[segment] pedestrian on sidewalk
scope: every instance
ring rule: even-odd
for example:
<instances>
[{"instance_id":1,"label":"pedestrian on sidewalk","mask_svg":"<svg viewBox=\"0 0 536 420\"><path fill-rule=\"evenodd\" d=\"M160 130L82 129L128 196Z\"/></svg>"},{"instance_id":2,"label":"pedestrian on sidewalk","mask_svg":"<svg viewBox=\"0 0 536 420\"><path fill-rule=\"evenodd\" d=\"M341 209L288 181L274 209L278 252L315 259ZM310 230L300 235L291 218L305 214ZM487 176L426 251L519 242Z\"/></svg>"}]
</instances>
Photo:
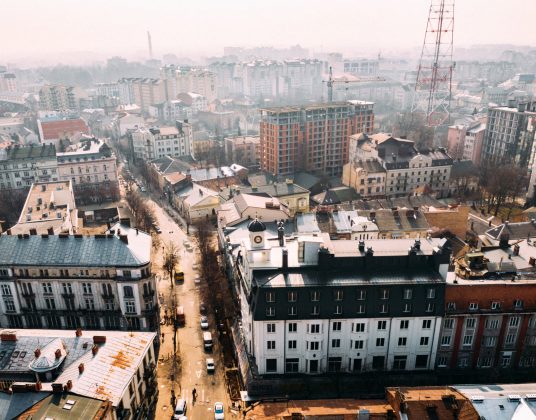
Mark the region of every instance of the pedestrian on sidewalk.
<instances>
[{"instance_id":1,"label":"pedestrian on sidewalk","mask_svg":"<svg viewBox=\"0 0 536 420\"><path fill-rule=\"evenodd\" d=\"M161 334L162 339L162 343L164 343L164 333Z\"/></svg>"}]
</instances>

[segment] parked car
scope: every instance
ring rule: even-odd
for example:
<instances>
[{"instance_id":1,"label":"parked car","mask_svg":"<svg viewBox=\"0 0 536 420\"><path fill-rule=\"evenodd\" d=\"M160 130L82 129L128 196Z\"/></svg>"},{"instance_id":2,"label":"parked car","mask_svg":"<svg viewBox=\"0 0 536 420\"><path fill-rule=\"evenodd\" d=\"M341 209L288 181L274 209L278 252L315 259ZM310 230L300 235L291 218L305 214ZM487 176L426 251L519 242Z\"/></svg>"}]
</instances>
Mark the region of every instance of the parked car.
<instances>
[{"instance_id":1,"label":"parked car","mask_svg":"<svg viewBox=\"0 0 536 420\"><path fill-rule=\"evenodd\" d=\"M214 359L210 358L208 358L207 357L206 362L207 373L214 373L215 369Z\"/></svg>"},{"instance_id":2,"label":"parked car","mask_svg":"<svg viewBox=\"0 0 536 420\"><path fill-rule=\"evenodd\" d=\"M209 327L208 318L205 316L201 316L200 321L200 325L201 329L208 329Z\"/></svg>"},{"instance_id":3,"label":"parked car","mask_svg":"<svg viewBox=\"0 0 536 420\"><path fill-rule=\"evenodd\" d=\"M141 186L140 189L141 192L146 192L147 191L145 187L143 186Z\"/></svg>"},{"instance_id":4,"label":"parked car","mask_svg":"<svg viewBox=\"0 0 536 420\"><path fill-rule=\"evenodd\" d=\"M157 225L155 225L154 228L157 233L157 234L161 234L162 232L161 228Z\"/></svg>"},{"instance_id":5,"label":"parked car","mask_svg":"<svg viewBox=\"0 0 536 420\"><path fill-rule=\"evenodd\" d=\"M216 402L214 405L214 419L217 420L223 420L224 418L224 406L222 402Z\"/></svg>"},{"instance_id":6,"label":"parked car","mask_svg":"<svg viewBox=\"0 0 536 420\"><path fill-rule=\"evenodd\" d=\"M205 315L207 314L207 309L204 303L202 301L200 304L200 314Z\"/></svg>"},{"instance_id":7,"label":"parked car","mask_svg":"<svg viewBox=\"0 0 536 420\"><path fill-rule=\"evenodd\" d=\"M211 352L212 351L213 343L212 336L210 332L204 332L203 335L203 339L204 347L205 351Z\"/></svg>"},{"instance_id":8,"label":"parked car","mask_svg":"<svg viewBox=\"0 0 536 420\"><path fill-rule=\"evenodd\" d=\"M186 413L187 409L186 400L182 399L179 399L175 407L173 419L176 420L181 419Z\"/></svg>"}]
</instances>

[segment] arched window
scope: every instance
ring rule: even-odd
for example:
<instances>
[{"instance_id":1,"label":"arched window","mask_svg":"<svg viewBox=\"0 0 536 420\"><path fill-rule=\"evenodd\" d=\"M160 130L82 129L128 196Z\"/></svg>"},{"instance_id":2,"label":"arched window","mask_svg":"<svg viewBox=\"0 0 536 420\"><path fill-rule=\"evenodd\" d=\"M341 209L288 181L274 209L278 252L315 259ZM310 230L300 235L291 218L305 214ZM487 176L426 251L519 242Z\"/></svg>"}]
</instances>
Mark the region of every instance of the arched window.
<instances>
[{"instance_id":1,"label":"arched window","mask_svg":"<svg viewBox=\"0 0 536 420\"><path fill-rule=\"evenodd\" d=\"M133 298L133 290L132 286L125 286L123 287L124 293L124 297L127 298Z\"/></svg>"}]
</instances>

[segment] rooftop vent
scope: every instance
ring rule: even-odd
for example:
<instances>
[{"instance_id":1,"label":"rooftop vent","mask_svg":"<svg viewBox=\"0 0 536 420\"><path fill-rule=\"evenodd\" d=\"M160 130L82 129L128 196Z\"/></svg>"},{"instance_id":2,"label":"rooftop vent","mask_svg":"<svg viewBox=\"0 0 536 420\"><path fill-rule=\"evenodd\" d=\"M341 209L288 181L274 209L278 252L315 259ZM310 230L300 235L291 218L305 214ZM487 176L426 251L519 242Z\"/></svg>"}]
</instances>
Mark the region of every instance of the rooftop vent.
<instances>
[{"instance_id":1,"label":"rooftop vent","mask_svg":"<svg viewBox=\"0 0 536 420\"><path fill-rule=\"evenodd\" d=\"M517 394L511 394L507 396L508 400L509 401L514 402L518 401L517 402L521 400L521 396Z\"/></svg>"},{"instance_id":2,"label":"rooftop vent","mask_svg":"<svg viewBox=\"0 0 536 420\"><path fill-rule=\"evenodd\" d=\"M476 395L472 397L471 400L473 403L483 403L484 401L484 397L479 395Z\"/></svg>"}]
</instances>

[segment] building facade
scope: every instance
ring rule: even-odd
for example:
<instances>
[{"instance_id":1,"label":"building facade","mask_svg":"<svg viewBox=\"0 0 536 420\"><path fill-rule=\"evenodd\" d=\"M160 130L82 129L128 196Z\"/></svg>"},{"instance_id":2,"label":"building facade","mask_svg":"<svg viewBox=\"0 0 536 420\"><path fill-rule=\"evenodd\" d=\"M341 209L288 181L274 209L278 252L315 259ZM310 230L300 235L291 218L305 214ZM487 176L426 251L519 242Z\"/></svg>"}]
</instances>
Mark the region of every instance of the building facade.
<instances>
[{"instance_id":1,"label":"building facade","mask_svg":"<svg viewBox=\"0 0 536 420\"><path fill-rule=\"evenodd\" d=\"M39 108L42 110L65 111L74 110L79 110L79 101L82 96L84 96L81 89L72 86L54 85L44 85L39 92Z\"/></svg>"},{"instance_id":2,"label":"building facade","mask_svg":"<svg viewBox=\"0 0 536 420\"><path fill-rule=\"evenodd\" d=\"M256 136L238 136L234 137L229 137L225 138L225 154L227 161L234 162L246 167L258 167L260 163L260 137Z\"/></svg>"},{"instance_id":3,"label":"building facade","mask_svg":"<svg viewBox=\"0 0 536 420\"><path fill-rule=\"evenodd\" d=\"M448 127L448 144L447 149L449 154L453 159L462 160L471 160L476 166L480 166L482 150L482 146L486 129L485 117L481 118L474 118L464 124L459 124Z\"/></svg>"},{"instance_id":4,"label":"building facade","mask_svg":"<svg viewBox=\"0 0 536 420\"><path fill-rule=\"evenodd\" d=\"M1 325L11 328L34 328L67 329L85 328L115 330L124 329L154 331L158 329L157 303L155 297L155 279L151 272L151 237L143 232L117 225L115 229L107 234L91 236L61 234L57 235L0 235L0 246L3 252L0 257Z\"/></svg>"},{"instance_id":5,"label":"building facade","mask_svg":"<svg viewBox=\"0 0 536 420\"><path fill-rule=\"evenodd\" d=\"M254 365L253 369L260 375L281 374L357 373L377 370L395 370L404 371L433 369L441 322L444 312L443 302L445 281L450 254L446 241L437 239L407 240L331 241L327 235L294 235L285 238L284 223L279 224L276 238L265 237L266 227L262 222L255 220L248 225L249 234L234 251L233 271L239 292L243 341Z\"/></svg>"},{"instance_id":6,"label":"building facade","mask_svg":"<svg viewBox=\"0 0 536 420\"><path fill-rule=\"evenodd\" d=\"M351 135L357 132L371 133L374 125L373 103L358 101L345 102L296 107L267 108L261 110L260 135L261 161L261 169L275 175L288 175L303 170L315 173L329 175L340 175L344 164L348 161L348 140Z\"/></svg>"},{"instance_id":7,"label":"building facade","mask_svg":"<svg viewBox=\"0 0 536 420\"><path fill-rule=\"evenodd\" d=\"M130 132L132 153L136 159L141 159L147 161L155 159L159 159L166 156L175 157L192 156L194 152L192 146L193 133L192 132L192 126L186 122L177 122L175 126L154 127L150 128L141 127Z\"/></svg>"},{"instance_id":8,"label":"building facade","mask_svg":"<svg viewBox=\"0 0 536 420\"><path fill-rule=\"evenodd\" d=\"M0 189L17 189L28 188L35 182L59 181L58 164L54 145L32 146L22 147L12 147L5 149L0 149Z\"/></svg>"}]
</instances>

